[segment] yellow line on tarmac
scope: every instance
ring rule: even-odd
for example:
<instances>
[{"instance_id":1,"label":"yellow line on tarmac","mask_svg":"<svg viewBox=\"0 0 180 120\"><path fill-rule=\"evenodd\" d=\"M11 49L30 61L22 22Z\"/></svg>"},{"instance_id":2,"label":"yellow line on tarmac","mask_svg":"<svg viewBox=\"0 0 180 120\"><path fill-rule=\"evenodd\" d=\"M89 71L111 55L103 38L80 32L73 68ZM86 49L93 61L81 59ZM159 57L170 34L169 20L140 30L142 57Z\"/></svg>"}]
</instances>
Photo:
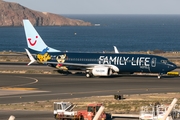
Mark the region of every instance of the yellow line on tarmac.
<instances>
[{"instance_id":1,"label":"yellow line on tarmac","mask_svg":"<svg viewBox=\"0 0 180 120\"><path fill-rule=\"evenodd\" d=\"M14 87L0 87L1 90L28 90L26 91L31 90L37 90L37 88L26 88Z\"/></svg>"}]
</instances>

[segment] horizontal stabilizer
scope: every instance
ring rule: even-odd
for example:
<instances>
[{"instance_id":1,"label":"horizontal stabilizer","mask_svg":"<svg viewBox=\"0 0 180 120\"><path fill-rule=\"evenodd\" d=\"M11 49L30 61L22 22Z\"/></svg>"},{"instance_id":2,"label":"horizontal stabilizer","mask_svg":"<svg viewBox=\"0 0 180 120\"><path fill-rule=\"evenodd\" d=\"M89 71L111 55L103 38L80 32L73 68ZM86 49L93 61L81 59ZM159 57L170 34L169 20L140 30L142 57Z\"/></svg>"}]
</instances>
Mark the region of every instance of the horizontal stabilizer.
<instances>
[{"instance_id":1,"label":"horizontal stabilizer","mask_svg":"<svg viewBox=\"0 0 180 120\"><path fill-rule=\"evenodd\" d=\"M36 61L32 55L29 51L30 50L25 49L28 56L30 60L31 61L27 64L28 66Z\"/></svg>"}]
</instances>

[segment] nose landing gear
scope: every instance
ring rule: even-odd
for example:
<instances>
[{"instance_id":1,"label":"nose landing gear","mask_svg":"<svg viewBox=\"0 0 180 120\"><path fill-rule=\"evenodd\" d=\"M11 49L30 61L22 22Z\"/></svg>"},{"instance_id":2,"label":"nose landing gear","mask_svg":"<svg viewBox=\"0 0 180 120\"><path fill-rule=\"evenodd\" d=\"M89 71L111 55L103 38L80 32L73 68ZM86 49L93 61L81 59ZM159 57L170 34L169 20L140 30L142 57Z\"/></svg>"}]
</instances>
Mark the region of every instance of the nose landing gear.
<instances>
[{"instance_id":1,"label":"nose landing gear","mask_svg":"<svg viewBox=\"0 0 180 120\"><path fill-rule=\"evenodd\" d=\"M159 73L157 77L159 78L157 79L161 79L162 77L162 73Z\"/></svg>"}]
</instances>

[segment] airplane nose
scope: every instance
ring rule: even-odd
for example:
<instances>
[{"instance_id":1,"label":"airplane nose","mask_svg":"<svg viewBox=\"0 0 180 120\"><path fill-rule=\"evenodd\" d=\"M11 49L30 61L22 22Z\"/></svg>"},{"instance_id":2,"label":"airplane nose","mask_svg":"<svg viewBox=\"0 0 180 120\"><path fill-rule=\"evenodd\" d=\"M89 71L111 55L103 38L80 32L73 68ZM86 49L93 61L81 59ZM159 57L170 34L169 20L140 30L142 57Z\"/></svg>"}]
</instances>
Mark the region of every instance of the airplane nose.
<instances>
[{"instance_id":1,"label":"airplane nose","mask_svg":"<svg viewBox=\"0 0 180 120\"><path fill-rule=\"evenodd\" d=\"M171 71L177 68L177 65L171 62L169 65L169 67L170 71Z\"/></svg>"}]
</instances>

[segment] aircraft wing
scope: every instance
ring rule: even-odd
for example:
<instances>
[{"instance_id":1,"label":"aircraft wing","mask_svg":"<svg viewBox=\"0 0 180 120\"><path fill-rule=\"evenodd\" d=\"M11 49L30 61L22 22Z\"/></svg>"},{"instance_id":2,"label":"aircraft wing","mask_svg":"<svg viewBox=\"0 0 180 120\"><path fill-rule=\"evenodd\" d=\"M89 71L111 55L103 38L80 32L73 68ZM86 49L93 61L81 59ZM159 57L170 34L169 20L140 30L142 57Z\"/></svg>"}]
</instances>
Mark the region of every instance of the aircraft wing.
<instances>
[{"instance_id":1,"label":"aircraft wing","mask_svg":"<svg viewBox=\"0 0 180 120\"><path fill-rule=\"evenodd\" d=\"M65 63L51 62L46 62L43 64L59 64L63 66L70 67L84 68L89 69L93 69L95 67L108 67L114 70L115 72L119 72L119 68L118 70L117 66L113 65L105 64L86 64L72 63Z\"/></svg>"},{"instance_id":2,"label":"aircraft wing","mask_svg":"<svg viewBox=\"0 0 180 120\"><path fill-rule=\"evenodd\" d=\"M90 68L96 66L104 66L106 65L92 64L87 64L73 63L65 63L51 62L46 62L43 64L59 64L63 66L68 66L77 67L86 68Z\"/></svg>"}]
</instances>

